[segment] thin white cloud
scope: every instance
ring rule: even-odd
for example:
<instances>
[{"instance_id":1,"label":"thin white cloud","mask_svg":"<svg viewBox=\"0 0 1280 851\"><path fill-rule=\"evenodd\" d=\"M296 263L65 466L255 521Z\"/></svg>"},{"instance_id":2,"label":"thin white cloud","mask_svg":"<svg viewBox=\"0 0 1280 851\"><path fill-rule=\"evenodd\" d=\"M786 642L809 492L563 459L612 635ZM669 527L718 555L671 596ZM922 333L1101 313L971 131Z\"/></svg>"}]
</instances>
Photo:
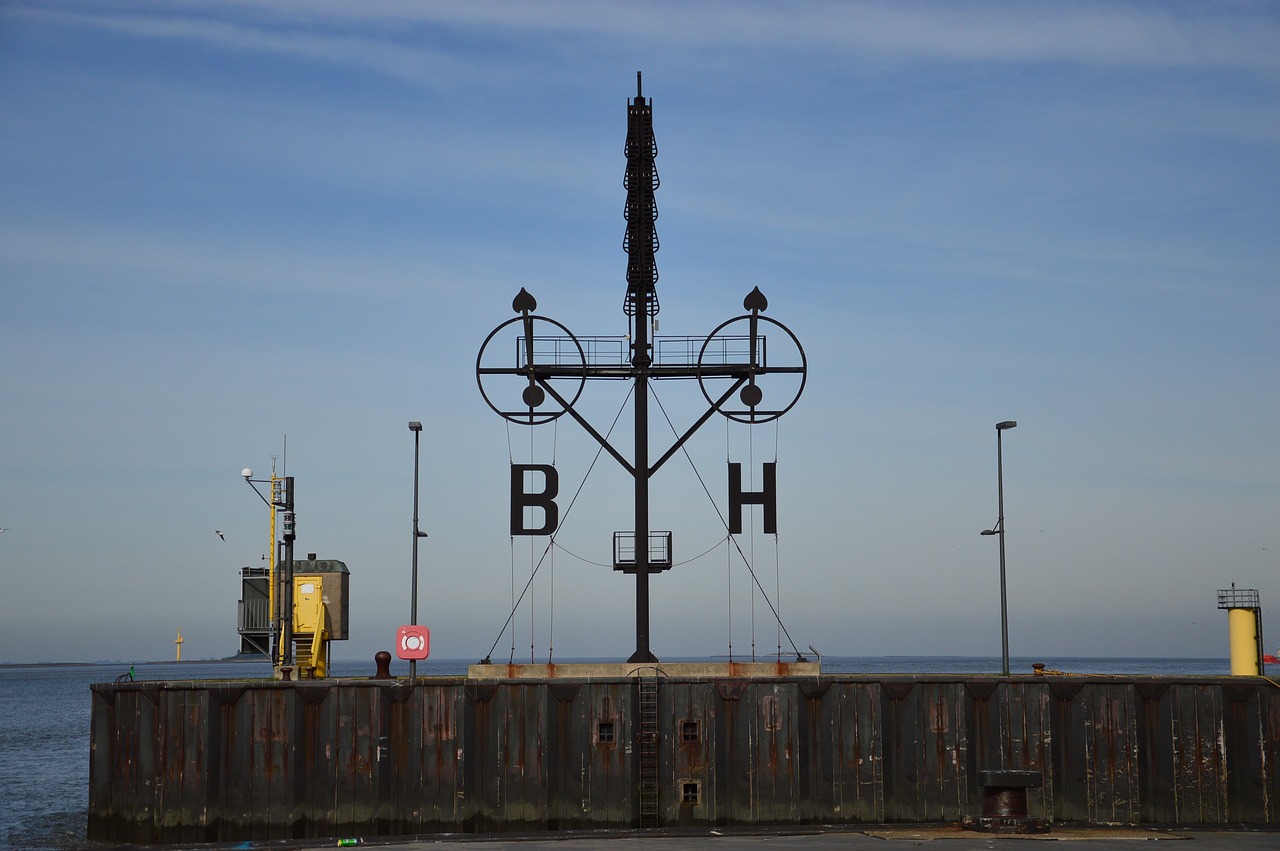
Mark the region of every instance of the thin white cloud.
<instances>
[{"instance_id":1,"label":"thin white cloud","mask_svg":"<svg viewBox=\"0 0 1280 851\"><path fill-rule=\"evenodd\" d=\"M1280 20L1270 6L1213 4L940 2L925 3L849 2L770 3L754 2L656 2L643 5L587 0L529 3L518 0L458 3L424 3L405 0L353 3L337 0L286 3L270 0L168 2L102 5L90 13L77 6L29 5L9 12L144 37L192 39L224 48L276 52L359 67L432 86L457 77L449 57L404 44L421 27L445 27L491 38L526 39L558 34L587 38L582 44L650 42L669 47L741 46L799 52L820 51L865 62L934 61L1029 63L1059 62L1153 67L1216 66L1273 72L1280 68ZM230 15L256 22L232 25L220 20Z\"/></svg>"},{"instance_id":2,"label":"thin white cloud","mask_svg":"<svg viewBox=\"0 0 1280 851\"><path fill-rule=\"evenodd\" d=\"M64 221L55 229L32 225L9 227L0 236L0 262L11 268L40 269L46 280L113 280L131 288L177 291L215 286L267 293L281 292L314 295L350 293L356 286L367 295L397 297L430 287L440 293L466 293L489 282L470 267L459 265L456 257L471 255L455 244L446 255L426 236L420 246L396 246L400 253L393 259L382 259L364 245L335 244L321 254L314 245L287 243L279 235L249 236L242 234L227 236L142 232L135 228L79 225Z\"/></svg>"},{"instance_id":3,"label":"thin white cloud","mask_svg":"<svg viewBox=\"0 0 1280 851\"><path fill-rule=\"evenodd\" d=\"M282 29L225 22L207 17L177 17L170 15L122 15L46 10L32 15L49 21L143 38L193 41L223 49L274 54L343 66L353 66L423 86L448 88L462 79L474 79L476 68L445 52L431 50L421 46L407 47L375 38L320 32L308 32L292 26Z\"/></svg>"}]
</instances>

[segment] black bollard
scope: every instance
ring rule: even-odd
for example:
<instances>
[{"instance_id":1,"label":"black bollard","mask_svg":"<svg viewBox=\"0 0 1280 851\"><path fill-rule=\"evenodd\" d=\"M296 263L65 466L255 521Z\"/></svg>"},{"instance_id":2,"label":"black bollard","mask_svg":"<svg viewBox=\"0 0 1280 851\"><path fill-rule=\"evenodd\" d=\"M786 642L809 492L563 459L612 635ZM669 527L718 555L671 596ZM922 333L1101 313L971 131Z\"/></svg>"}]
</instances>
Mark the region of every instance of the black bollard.
<instances>
[{"instance_id":1,"label":"black bollard","mask_svg":"<svg viewBox=\"0 0 1280 851\"><path fill-rule=\"evenodd\" d=\"M376 665L376 672L371 679L393 679L390 669L392 656L390 652L384 650L376 653L374 657Z\"/></svg>"},{"instance_id":2,"label":"black bollard","mask_svg":"<svg viewBox=\"0 0 1280 851\"><path fill-rule=\"evenodd\" d=\"M982 789L982 814L978 817L966 816L962 824L969 829L983 832L1009 834L1032 834L1049 832L1048 822L1042 818L1028 816L1027 788L1041 786L1043 781L1042 774L1039 770L989 770L978 772L979 783Z\"/></svg>"}]
</instances>

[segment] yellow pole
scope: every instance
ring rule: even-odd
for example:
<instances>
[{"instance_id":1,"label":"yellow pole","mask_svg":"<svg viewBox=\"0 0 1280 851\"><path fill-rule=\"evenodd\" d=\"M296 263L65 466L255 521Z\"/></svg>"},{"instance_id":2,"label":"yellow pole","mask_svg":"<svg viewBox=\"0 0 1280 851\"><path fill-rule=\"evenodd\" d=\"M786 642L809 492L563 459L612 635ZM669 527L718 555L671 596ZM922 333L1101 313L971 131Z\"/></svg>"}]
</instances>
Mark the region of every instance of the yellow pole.
<instances>
[{"instance_id":1,"label":"yellow pole","mask_svg":"<svg viewBox=\"0 0 1280 851\"><path fill-rule=\"evenodd\" d=\"M1231 671L1232 676L1259 676L1261 672L1259 666L1257 624L1257 610L1246 608L1229 608L1228 613Z\"/></svg>"},{"instance_id":2,"label":"yellow pole","mask_svg":"<svg viewBox=\"0 0 1280 851\"><path fill-rule=\"evenodd\" d=\"M179 629L177 633L177 637L175 641L176 649L176 662L181 662L181 647L184 640Z\"/></svg>"},{"instance_id":3,"label":"yellow pole","mask_svg":"<svg viewBox=\"0 0 1280 851\"><path fill-rule=\"evenodd\" d=\"M275 505L279 500L278 488L281 480L276 475L274 457L273 460L271 483L270 536L268 555L269 567L269 618L274 632L279 621L277 617L276 604L276 509ZM277 647L271 651L273 665L279 664L280 660L279 652L281 648Z\"/></svg>"}]
</instances>

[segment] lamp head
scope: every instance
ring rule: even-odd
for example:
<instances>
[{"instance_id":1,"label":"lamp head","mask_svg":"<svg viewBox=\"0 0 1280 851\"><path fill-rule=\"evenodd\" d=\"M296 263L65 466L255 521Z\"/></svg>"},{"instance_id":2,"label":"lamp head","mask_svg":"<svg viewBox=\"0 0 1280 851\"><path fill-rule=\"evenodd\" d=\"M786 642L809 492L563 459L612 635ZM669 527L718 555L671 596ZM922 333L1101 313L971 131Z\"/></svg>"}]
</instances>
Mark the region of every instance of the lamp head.
<instances>
[{"instance_id":1,"label":"lamp head","mask_svg":"<svg viewBox=\"0 0 1280 851\"><path fill-rule=\"evenodd\" d=\"M993 529L987 529L989 530L984 530L979 533L983 536L990 536L999 534L999 530Z\"/></svg>"},{"instance_id":2,"label":"lamp head","mask_svg":"<svg viewBox=\"0 0 1280 851\"><path fill-rule=\"evenodd\" d=\"M419 432L422 430L422 426L421 422L416 421L412 421L408 423L408 429L414 432Z\"/></svg>"},{"instance_id":3,"label":"lamp head","mask_svg":"<svg viewBox=\"0 0 1280 851\"><path fill-rule=\"evenodd\" d=\"M1012 420L1008 421L1003 421L996 424L997 430L1004 430L1014 428L1017 426L1017 422Z\"/></svg>"},{"instance_id":4,"label":"lamp head","mask_svg":"<svg viewBox=\"0 0 1280 851\"><path fill-rule=\"evenodd\" d=\"M252 469L247 467L241 470L241 476L247 480L248 480L252 477L253 473Z\"/></svg>"}]
</instances>

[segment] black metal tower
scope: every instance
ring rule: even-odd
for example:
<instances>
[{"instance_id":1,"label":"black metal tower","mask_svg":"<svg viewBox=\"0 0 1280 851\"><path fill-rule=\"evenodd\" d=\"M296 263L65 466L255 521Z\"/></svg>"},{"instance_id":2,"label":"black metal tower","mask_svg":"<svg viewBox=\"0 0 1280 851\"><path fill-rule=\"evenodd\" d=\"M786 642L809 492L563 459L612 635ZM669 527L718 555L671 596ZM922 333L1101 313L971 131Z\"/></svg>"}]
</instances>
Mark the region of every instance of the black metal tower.
<instances>
[{"instance_id":1,"label":"black metal tower","mask_svg":"<svg viewBox=\"0 0 1280 851\"><path fill-rule=\"evenodd\" d=\"M743 301L747 314L729 319L704 338L654 336L655 318L659 311L655 254L657 250L655 191L659 184L655 163L657 151L652 122L652 100L645 100L637 73L637 96L628 102L625 232L624 249L628 255L624 312L630 321L627 338L578 338L557 321L534 313L538 303L523 287L511 304L518 316L497 326L484 341L477 357L477 381L481 394L495 412L512 422L531 426L547 423L567 413L634 477L633 557L628 558L615 535L614 569L636 575L636 647L629 662L658 662L651 648L649 576L671 567L669 533L655 542L650 526L649 483L654 474L715 413L748 424L770 422L792 408L803 391L807 370L803 349L794 334L782 324L761 315L769 304L757 287ZM709 407L654 461L650 462L649 405L651 379L697 379ZM634 449L630 459L617 450L574 407L588 379L631 379L634 383ZM513 466L512 534L553 534L556 522L554 469L534 464L547 478L546 490L539 494L516 493L518 470ZM505 345L492 345L503 330L519 322L515 364L502 364ZM503 376L520 386L520 406L504 407L494 402ZM517 521L522 508L533 505L544 509L547 523L536 529L526 529ZM767 375L779 376L781 403L766 407L760 379ZM784 350L770 364L763 325L778 329L775 348ZM730 501L760 502L761 495L730 492ZM554 328L560 333L538 334L538 324Z\"/></svg>"}]
</instances>

